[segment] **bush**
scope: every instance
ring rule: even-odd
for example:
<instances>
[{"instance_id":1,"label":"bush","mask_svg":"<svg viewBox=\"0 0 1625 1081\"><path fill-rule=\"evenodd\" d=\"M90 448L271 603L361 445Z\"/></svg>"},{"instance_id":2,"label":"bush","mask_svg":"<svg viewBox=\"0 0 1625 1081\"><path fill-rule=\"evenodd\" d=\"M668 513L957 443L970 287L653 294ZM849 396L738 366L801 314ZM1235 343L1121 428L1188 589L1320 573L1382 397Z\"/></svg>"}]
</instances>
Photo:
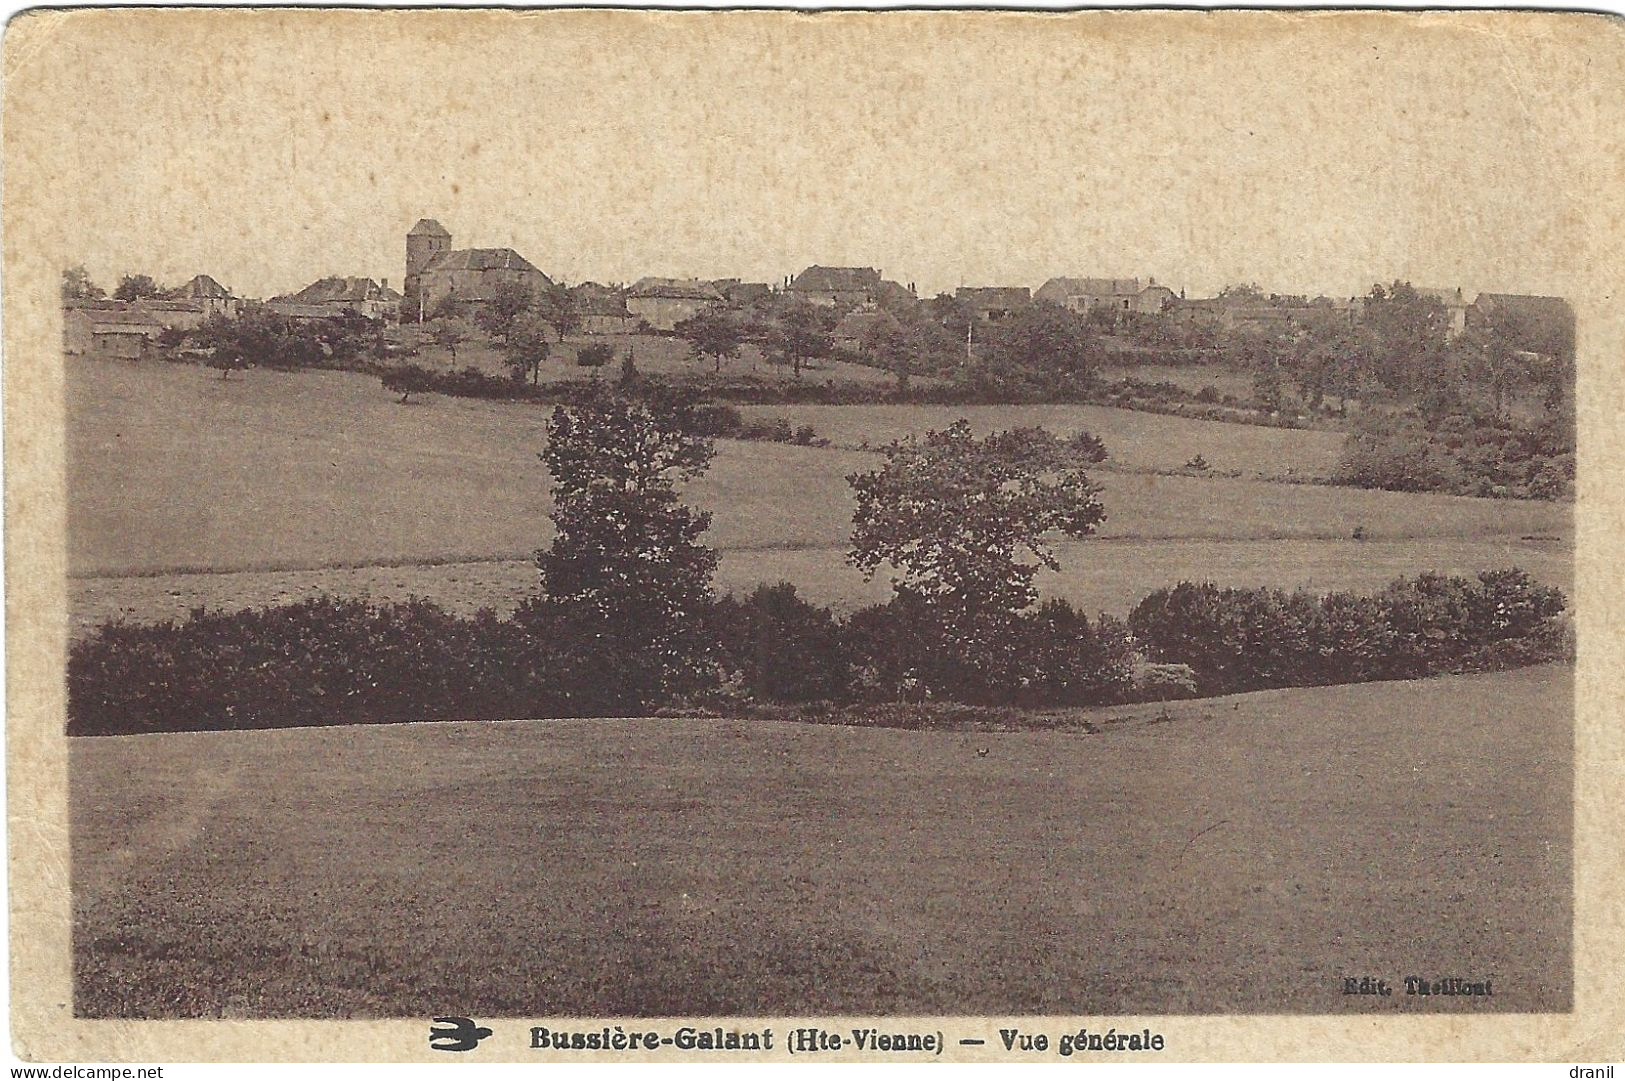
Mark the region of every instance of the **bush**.
<instances>
[{"instance_id":1,"label":"bush","mask_svg":"<svg viewBox=\"0 0 1625 1081\"><path fill-rule=\"evenodd\" d=\"M708 403L695 406L690 412L689 434L710 438L724 438L736 436L744 425L743 417L737 408L723 403Z\"/></svg>"},{"instance_id":2,"label":"bush","mask_svg":"<svg viewBox=\"0 0 1625 1081\"><path fill-rule=\"evenodd\" d=\"M1195 672L1189 665L1146 663L1141 666L1135 677L1134 684L1140 698L1150 701L1162 701L1195 697L1198 692Z\"/></svg>"},{"instance_id":3,"label":"bush","mask_svg":"<svg viewBox=\"0 0 1625 1081\"><path fill-rule=\"evenodd\" d=\"M1363 419L1350 434L1332 482L1364 487L1404 491L1442 491L1478 497L1560 499L1571 493L1574 476L1574 447L1568 432L1553 424L1528 429L1498 417L1455 413L1432 417L1374 415Z\"/></svg>"},{"instance_id":4,"label":"bush","mask_svg":"<svg viewBox=\"0 0 1625 1081\"><path fill-rule=\"evenodd\" d=\"M794 433L788 419L783 416L769 419L756 419L744 421L738 431L738 439L788 443L793 441Z\"/></svg>"},{"instance_id":5,"label":"bush","mask_svg":"<svg viewBox=\"0 0 1625 1081\"><path fill-rule=\"evenodd\" d=\"M943 699L979 704L1030 706L1072 706L1104 704L1128 699L1133 683L1133 650L1124 624L1103 615L1095 625L1061 599L1048 602L1034 611L1004 618L997 636L977 636L980 641L997 641L997 649L964 649L965 636L948 632L919 597L904 595L852 614L845 625L844 642L857 693L872 701L920 701Z\"/></svg>"},{"instance_id":6,"label":"bush","mask_svg":"<svg viewBox=\"0 0 1625 1081\"><path fill-rule=\"evenodd\" d=\"M1187 582L1151 593L1129 616L1129 629L1154 660L1192 666L1200 693L1207 695L1284 686L1305 686L1483 670L1554 659L1565 654L1560 615L1566 604L1560 591L1536 584L1525 572L1515 569L1483 572L1475 579L1428 574L1395 582L1376 595L1286 593L1265 589L1229 589Z\"/></svg>"},{"instance_id":7,"label":"bush","mask_svg":"<svg viewBox=\"0 0 1625 1081\"><path fill-rule=\"evenodd\" d=\"M528 688L490 683L484 643L497 623L489 615L462 621L423 601L374 608L363 602L323 599L263 610L223 613L194 610L187 622L146 626L108 625L71 649L68 670L70 735L366 723L482 715L519 716L530 710L553 712L542 683Z\"/></svg>"},{"instance_id":8,"label":"bush","mask_svg":"<svg viewBox=\"0 0 1625 1081\"><path fill-rule=\"evenodd\" d=\"M388 392L401 394L401 404L406 403L411 394L433 390L437 382L436 373L416 365L407 364L386 369L380 377L382 385Z\"/></svg>"},{"instance_id":9,"label":"bush","mask_svg":"<svg viewBox=\"0 0 1625 1081\"><path fill-rule=\"evenodd\" d=\"M719 639L724 667L738 675L742 689L754 698L779 702L797 702L846 699L850 694L853 680L842 647L841 628L831 613L800 598L793 584L782 583L773 586L761 585L741 602L728 595L715 604L712 619Z\"/></svg>"},{"instance_id":10,"label":"bush","mask_svg":"<svg viewBox=\"0 0 1625 1081\"><path fill-rule=\"evenodd\" d=\"M613 347L607 343L594 343L582 347L577 351L575 362L577 366L592 368L601 368L605 366L613 359L614 351Z\"/></svg>"}]
</instances>

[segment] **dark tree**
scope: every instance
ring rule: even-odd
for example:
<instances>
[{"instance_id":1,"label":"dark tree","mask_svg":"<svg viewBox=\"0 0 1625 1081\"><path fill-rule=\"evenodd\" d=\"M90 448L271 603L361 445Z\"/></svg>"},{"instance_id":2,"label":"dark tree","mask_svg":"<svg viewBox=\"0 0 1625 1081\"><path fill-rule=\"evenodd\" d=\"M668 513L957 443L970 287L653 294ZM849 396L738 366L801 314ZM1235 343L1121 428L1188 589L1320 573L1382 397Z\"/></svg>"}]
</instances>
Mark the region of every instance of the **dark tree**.
<instances>
[{"instance_id":1,"label":"dark tree","mask_svg":"<svg viewBox=\"0 0 1625 1081\"><path fill-rule=\"evenodd\" d=\"M1040 567L1056 570L1060 567L1044 536L1056 532L1080 538L1093 532L1105 518L1098 491L1084 470L1105 456L1098 440L1085 433L1066 443L1041 429L1015 429L978 439L964 419L943 430L888 445L884 467L847 477L858 499L849 560L871 579L883 562L900 570L902 577L893 581L899 593L923 600L948 629L956 629L966 650L989 644L982 634L994 633L1012 616L1029 608L1037 598L1033 582Z\"/></svg>"},{"instance_id":2,"label":"dark tree","mask_svg":"<svg viewBox=\"0 0 1625 1081\"><path fill-rule=\"evenodd\" d=\"M548 442L542 458L553 478L555 540L538 555L543 593L577 630L576 640L594 643L588 663L605 665L605 679L614 680L643 701L665 701L705 682L710 648L705 625L718 553L698 542L711 517L681 502L677 486L705 473L714 452L710 442L691 436L690 404L672 399L633 396L599 386L576 404L556 408L548 424Z\"/></svg>"},{"instance_id":3,"label":"dark tree","mask_svg":"<svg viewBox=\"0 0 1625 1081\"><path fill-rule=\"evenodd\" d=\"M380 376L383 387L388 391L401 394L400 404L407 404L411 394L426 391L432 388L435 374L417 365L403 365L390 369Z\"/></svg>"},{"instance_id":4,"label":"dark tree","mask_svg":"<svg viewBox=\"0 0 1625 1081\"><path fill-rule=\"evenodd\" d=\"M925 303L925 309L928 317L943 327L945 331L960 348L960 355L962 360L974 335L975 314L971 307L952 294L940 293Z\"/></svg>"},{"instance_id":5,"label":"dark tree","mask_svg":"<svg viewBox=\"0 0 1625 1081\"><path fill-rule=\"evenodd\" d=\"M986 332L985 371L992 381L1002 384L1028 383L1043 386L1082 386L1092 380L1097 361L1094 335L1080 315L1057 305L1037 302Z\"/></svg>"},{"instance_id":6,"label":"dark tree","mask_svg":"<svg viewBox=\"0 0 1625 1081\"><path fill-rule=\"evenodd\" d=\"M802 303L790 303L780 314L777 325L768 335L769 354L775 362L791 366L796 379L800 379L805 365L809 360L829 355L833 348L833 340L824 327L824 319L812 306Z\"/></svg>"},{"instance_id":7,"label":"dark tree","mask_svg":"<svg viewBox=\"0 0 1625 1081\"><path fill-rule=\"evenodd\" d=\"M1450 344L1449 355L1469 383L1489 390L1496 416L1504 414L1507 402L1519 392L1538 381L1539 366L1532 354L1513 348L1514 339L1491 326L1470 327Z\"/></svg>"},{"instance_id":8,"label":"dark tree","mask_svg":"<svg viewBox=\"0 0 1625 1081\"><path fill-rule=\"evenodd\" d=\"M532 291L518 282L503 282L496 286L487 302L475 315L475 323L493 338L507 342L519 319L531 309L534 299Z\"/></svg>"},{"instance_id":9,"label":"dark tree","mask_svg":"<svg viewBox=\"0 0 1625 1081\"><path fill-rule=\"evenodd\" d=\"M143 274L125 275L120 281L114 292L114 300L129 301L157 297L162 290L150 276Z\"/></svg>"},{"instance_id":10,"label":"dark tree","mask_svg":"<svg viewBox=\"0 0 1625 1081\"><path fill-rule=\"evenodd\" d=\"M632 390L638 387L643 379L636 365L634 348L629 345L623 358L618 381L620 387L624 390ZM609 346L605 345L601 347L607 350Z\"/></svg>"},{"instance_id":11,"label":"dark tree","mask_svg":"<svg viewBox=\"0 0 1625 1081\"><path fill-rule=\"evenodd\" d=\"M320 363L324 355L323 342L317 329L293 323L267 308L251 306L235 319L212 315L192 335L199 346L208 349L225 360L243 360L243 367L258 366L282 369L300 369Z\"/></svg>"},{"instance_id":12,"label":"dark tree","mask_svg":"<svg viewBox=\"0 0 1625 1081\"><path fill-rule=\"evenodd\" d=\"M1447 311L1439 299L1418 293L1408 282L1396 282L1386 288L1376 284L1364 302L1364 324L1374 340L1376 376L1392 391L1411 391L1424 386L1445 349L1448 326Z\"/></svg>"},{"instance_id":13,"label":"dark tree","mask_svg":"<svg viewBox=\"0 0 1625 1081\"><path fill-rule=\"evenodd\" d=\"M82 265L66 268L62 273L61 292L63 301L78 300L96 300L106 297L106 291L92 281L87 271Z\"/></svg>"},{"instance_id":14,"label":"dark tree","mask_svg":"<svg viewBox=\"0 0 1625 1081\"><path fill-rule=\"evenodd\" d=\"M1314 329L1309 336L1294 345L1293 353L1286 363L1293 383L1311 410L1320 410L1328 394L1339 398L1339 413L1346 416L1348 400L1365 392L1368 382L1375 378L1372 339L1363 329L1328 324Z\"/></svg>"},{"instance_id":15,"label":"dark tree","mask_svg":"<svg viewBox=\"0 0 1625 1081\"><path fill-rule=\"evenodd\" d=\"M508 332L505 362L514 381L523 382L528 378L533 385L538 384L541 366L550 357L551 345L547 336L547 323L535 315L529 315L517 320Z\"/></svg>"},{"instance_id":16,"label":"dark tree","mask_svg":"<svg viewBox=\"0 0 1625 1081\"><path fill-rule=\"evenodd\" d=\"M690 343L698 356L712 358L715 372L720 372L723 360L737 357L745 337L745 328L734 319L722 313L706 310L676 324L675 332Z\"/></svg>"},{"instance_id":17,"label":"dark tree","mask_svg":"<svg viewBox=\"0 0 1625 1081\"><path fill-rule=\"evenodd\" d=\"M581 325L581 315L577 296L561 284L555 284L542 291L537 300L536 309L544 320L553 326L561 343Z\"/></svg>"},{"instance_id":18,"label":"dark tree","mask_svg":"<svg viewBox=\"0 0 1625 1081\"><path fill-rule=\"evenodd\" d=\"M455 292L448 292L439 299L428 312L429 321L446 320L463 320L467 305Z\"/></svg>"},{"instance_id":19,"label":"dark tree","mask_svg":"<svg viewBox=\"0 0 1625 1081\"><path fill-rule=\"evenodd\" d=\"M944 328L933 320L910 312L900 317L884 318L876 321L861 343L862 351L877 365L894 373L898 395L907 395L911 388L912 377L954 363L956 346Z\"/></svg>"},{"instance_id":20,"label":"dark tree","mask_svg":"<svg viewBox=\"0 0 1625 1081\"><path fill-rule=\"evenodd\" d=\"M431 337L436 344L448 350L452 364L456 363L456 348L469 337L469 327L462 319L453 317L437 317L432 324Z\"/></svg>"}]
</instances>

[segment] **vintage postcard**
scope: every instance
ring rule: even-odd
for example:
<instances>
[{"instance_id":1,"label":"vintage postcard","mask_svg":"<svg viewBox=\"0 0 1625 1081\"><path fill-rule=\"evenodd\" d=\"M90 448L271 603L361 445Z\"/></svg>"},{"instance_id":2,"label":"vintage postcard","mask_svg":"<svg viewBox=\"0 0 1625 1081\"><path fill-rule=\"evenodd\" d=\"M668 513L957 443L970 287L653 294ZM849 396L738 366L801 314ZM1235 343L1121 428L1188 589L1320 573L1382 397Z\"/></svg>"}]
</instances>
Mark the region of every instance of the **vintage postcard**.
<instances>
[{"instance_id":1,"label":"vintage postcard","mask_svg":"<svg viewBox=\"0 0 1625 1081\"><path fill-rule=\"evenodd\" d=\"M34 1061L1042 1061L1619 1059L1622 1043L1619 591L1625 28L1609 16L1492 12L743 12L91 9L19 15L4 44L5 408L12 1027L15 1054Z\"/></svg>"}]
</instances>

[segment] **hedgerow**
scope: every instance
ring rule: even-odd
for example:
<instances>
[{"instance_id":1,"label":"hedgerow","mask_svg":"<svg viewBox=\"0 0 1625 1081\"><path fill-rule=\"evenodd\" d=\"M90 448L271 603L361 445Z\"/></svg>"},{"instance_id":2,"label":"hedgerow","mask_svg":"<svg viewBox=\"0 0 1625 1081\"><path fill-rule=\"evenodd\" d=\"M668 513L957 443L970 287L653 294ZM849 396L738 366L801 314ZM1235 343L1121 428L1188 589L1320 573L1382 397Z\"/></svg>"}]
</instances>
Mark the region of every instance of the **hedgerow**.
<instances>
[{"instance_id":1,"label":"hedgerow","mask_svg":"<svg viewBox=\"0 0 1625 1081\"><path fill-rule=\"evenodd\" d=\"M1290 593L1272 589L1237 589L1185 582L1150 594L1131 612L1127 624L1137 643L1154 659L1192 667L1200 694L1209 695L1277 687L1322 685L1494 669L1554 659L1563 653L1563 593L1536 583L1525 572L1515 569L1482 572L1474 579L1433 574L1398 580L1374 595Z\"/></svg>"},{"instance_id":2,"label":"hedgerow","mask_svg":"<svg viewBox=\"0 0 1625 1081\"><path fill-rule=\"evenodd\" d=\"M1511 568L1468 578L1423 574L1367 595L1228 588L1185 582L1150 594L1122 622L1105 615L1093 620L1058 600L1014 617L996 659L962 657L924 605L902 598L839 618L782 584L715 601L697 617L707 668L678 698L658 658L641 656L564 603L536 598L505 619L487 611L462 618L421 599L392 605L324 598L271 608L226 613L194 610L188 619L145 625L110 622L71 646L68 668L68 731L76 735L378 723L398 721L639 715L676 708L730 708L745 703L961 703L1017 708L1067 707L1507 668L1561 658L1567 651L1564 595Z\"/></svg>"}]
</instances>

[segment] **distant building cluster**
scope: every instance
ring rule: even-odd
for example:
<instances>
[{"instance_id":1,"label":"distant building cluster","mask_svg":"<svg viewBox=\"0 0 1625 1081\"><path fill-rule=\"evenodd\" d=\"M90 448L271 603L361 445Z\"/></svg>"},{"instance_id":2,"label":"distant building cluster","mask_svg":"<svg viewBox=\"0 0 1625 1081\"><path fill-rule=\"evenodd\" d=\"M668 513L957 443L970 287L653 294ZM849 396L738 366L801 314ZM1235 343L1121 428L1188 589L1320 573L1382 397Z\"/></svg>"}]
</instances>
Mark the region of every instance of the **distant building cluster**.
<instances>
[{"instance_id":1,"label":"distant building cluster","mask_svg":"<svg viewBox=\"0 0 1625 1081\"><path fill-rule=\"evenodd\" d=\"M141 358L165 330L194 330L211 316L236 317L243 303L209 275L199 274L180 287L155 296L129 301L86 299L66 301L64 308L64 343L67 354Z\"/></svg>"},{"instance_id":2,"label":"distant building cluster","mask_svg":"<svg viewBox=\"0 0 1625 1081\"><path fill-rule=\"evenodd\" d=\"M778 298L838 311L833 336L838 345L854 348L922 302L914 285L887 278L879 268L812 265L775 283L645 276L626 286L586 282L567 288L580 331L590 335L623 334L645 329L667 333L702 311L746 309ZM1288 334L1330 324L1359 325L1368 298L1283 297L1242 289L1207 298L1190 298L1153 278L1056 276L1034 289L1013 285L961 286L952 296L972 324L999 324L1038 304L1056 305L1107 327L1153 320L1184 327ZM517 289L536 297L564 287L510 247L453 248L452 234L439 221L424 217L406 233L402 290L393 290L388 279L331 275L265 302L265 308L297 324L356 317L423 322L451 312L472 317L501 294ZM68 352L140 357L164 331L195 329L211 316L237 317L245 302L207 275L201 273L179 288L131 301L66 300L65 338ZM1478 324L1508 315L1535 328L1573 324L1568 302L1556 297L1482 293L1471 299L1461 288L1417 287L1418 294L1438 301L1444 312L1443 334L1449 340Z\"/></svg>"}]
</instances>

